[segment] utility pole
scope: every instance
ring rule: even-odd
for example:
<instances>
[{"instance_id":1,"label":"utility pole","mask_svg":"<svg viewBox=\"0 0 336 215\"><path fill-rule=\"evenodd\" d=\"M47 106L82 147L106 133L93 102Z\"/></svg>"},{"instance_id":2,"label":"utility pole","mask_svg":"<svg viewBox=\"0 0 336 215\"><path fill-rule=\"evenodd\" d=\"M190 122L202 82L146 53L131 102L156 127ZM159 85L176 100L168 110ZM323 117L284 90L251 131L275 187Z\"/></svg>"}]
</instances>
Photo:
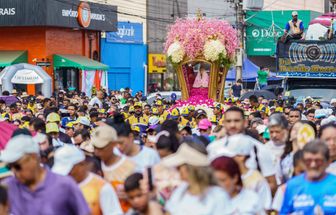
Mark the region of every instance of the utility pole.
<instances>
[{"instance_id":1,"label":"utility pole","mask_svg":"<svg viewBox=\"0 0 336 215\"><path fill-rule=\"evenodd\" d=\"M236 14L236 24L237 34L239 46L236 51L236 80L241 79L242 79L243 65L244 47L244 17L243 4L242 0L233 0L235 10ZM232 2L230 0L228 1Z\"/></svg>"}]
</instances>

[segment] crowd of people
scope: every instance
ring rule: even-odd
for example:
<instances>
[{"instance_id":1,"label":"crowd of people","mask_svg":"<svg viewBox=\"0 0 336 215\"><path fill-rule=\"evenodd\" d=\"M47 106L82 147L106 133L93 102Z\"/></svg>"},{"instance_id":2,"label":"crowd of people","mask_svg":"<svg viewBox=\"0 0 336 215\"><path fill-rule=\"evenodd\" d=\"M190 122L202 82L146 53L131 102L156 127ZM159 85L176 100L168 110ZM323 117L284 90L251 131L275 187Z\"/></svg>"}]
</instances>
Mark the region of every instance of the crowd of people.
<instances>
[{"instance_id":1,"label":"crowd of people","mask_svg":"<svg viewBox=\"0 0 336 215\"><path fill-rule=\"evenodd\" d=\"M41 95L30 96L25 93L4 92L4 96L14 96L18 101L10 103L0 99L0 126L14 128L0 155L1 165L0 214L66 215L71 214L85 215L94 214L160 215L165 214L177 215L268 214L336 214L336 209L336 106L336 99L331 100L329 108L323 108L319 101L307 97L302 103L293 101L269 100L252 95L249 99L242 100L231 98L226 99L224 104L216 103L208 109L191 105L177 108L174 101L165 101L158 92L154 101L149 103L141 91L132 96L131 89L126 88L118 91L98 91L90 99L83 93L62 91L49 98L45 98Z\"/></svg>"}]
</instances>

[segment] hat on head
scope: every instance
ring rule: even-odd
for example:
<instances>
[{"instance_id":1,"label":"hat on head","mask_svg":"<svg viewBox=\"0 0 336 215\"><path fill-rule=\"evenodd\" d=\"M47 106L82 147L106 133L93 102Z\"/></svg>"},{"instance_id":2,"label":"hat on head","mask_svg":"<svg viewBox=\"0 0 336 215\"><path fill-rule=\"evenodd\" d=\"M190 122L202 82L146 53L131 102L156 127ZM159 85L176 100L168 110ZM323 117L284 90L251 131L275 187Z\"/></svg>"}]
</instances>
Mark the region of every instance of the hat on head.
<instances>
[{"instance_id":1,"label":"hat on head","mask_svg":"<svg viewBox=\"0 0 336 215\"><path fill-rule=\"evenodd\" d=\"M195 118L199 118L201 116L207 116L206 112L202 109L198 109L195 114Z\"/></svg>"},{"instance_id":2,"label":"hat on head","mask_svg":"<svg viewBox=\"0 0 336 215\"><path fill-rule=\"evenodd\" d=\"M298 14L298 12L297 11L293 11L292 14L292 16L297 16Z\"/></svg>"},{"instance_id":3,"label":"hat on head","mask_svg":"<svg viewBox=\"0 0 336 215\"><path fill-rule=\"evenodd\" d=\"M284 128L288 128L288 122L285 116L281 113L276 113L272 114L269 118L268 127L276 126L280 126Z\"/></svg>"},{"instance_id":4,"label":"hat on head","mask_svg":"<svg viewBox=\"0 0 336 215\"><path fill-rule=\"evenodd\" d=\"M59 133L59 128L57 124L52 122L48 123L46 125L46 133L50 133L54 132Z\"/></svg>"},{"instance_id":5,"label":"hat on head","mask_svg":"<svg viewBox=\"0 0 336 215\"><path fill-rule=\"evenodd\" d=\"M152 112L154 115L158 115L159 113L158 109L154 107L152 108Z\"/></svg>"},{"instance_id":6,"label":"hat on head","mask_svg":"<svg viewBox=\"0 0 336 215\"><path fill-rule=\"evenodd\" d=\"M162 106L163 104L161 100L157 100L155 104L157 106Z\"/></svg>"},{"instance_id":7,"label":"hat on head","mask_svg":"<svg viewBox=\"0 0 336 215\"><path fill-rule=\"evenodd\" d=\"M12 94L17 94L17 90L15 89L13 89L12 92Z\"/></svg>"},{"instance_id":8,"label":"hat on head","mask_svg":"<svg viewBox=\"0 0 336 215\"><path fill-rule=\"evenodd\" d=\"M27 93L28 92L23 92L21 95L22 98L25 98L29 96Z\"/></svg>"},{"instance_id":9,"label":"hat on head","mask_svg":"<svg viewBox=\"0 0 336 215\"><path fill-rule=\"evenodd\" d=\"M79 117L76 122L75 124L81 124L89 127L91 125L90 121L87 117L81 116L83 117Z\"/></svg>"},{"instance_id":10,"label":"hat on head","mask_svg":"<svg viewBox=\"0 0 336 215\"><path fill-rule=\"evenodd\" d=\"M56 113L53 112L49 114L48 115L46 119L46 122L60 122L61 121L60 116Z\"/></svg>"},{"instance_id":11,"label":"hat on head","mask_svg":"<svg viewBox=\"0 0 336 215\"><path fill-rule=\"evenodd\" d=\"M336 98L332 98L334 99L331 99L330 104L336 103Z\"/></svg>"},{"instance_id":12,"label":"hat on head","mask_svg":"<svg viewBox=\"0 0 336 215\"><path fill-rule=\"evenodd\" d=\"M189 109L186 107L185 106L182 110L182 114L181 112L182 116L187 117L189 114Z\"/></svg>"},{"instance_id":13,"label":"hat on head","mask_svg":"<svg viewBox=\"0 0 336 215\"><path fill-rule=\"evenodd\" d=\"M1 161L5 162L6 163L12 163L18 160L24 156L24 155L32 153L37 154L39 153L39 145L35 142L31 136L27 135L19 135L10 139L5 148L2 152L0 157Z\"/></svg>"},{"instance_id":14,"label":"hat on head","mask_svg":"<svg viewBox=\"0 0 336 215\"><path fill-rule=\"evenodd\" d=\"M171 119L176 120L179 118L180 114L178 109L176 108L174 108L171 113Z\"/></svg>"},{"instance_id":15,"label":"hat on head","mask_svg":"<svg viewBox=\"0 0 336 215\"><path fill-rule=\"evenodd\" d=\"M62 175L68 175L71 171L74 166L79 163L85 160L85 156L84 152L75 146L69 144L65 144L65 145L56 150L55 154L54 155L54 164L52 168L52 172Z\"/></svg>"},{"instance_id":16,"label":"hat on head","mask_svg":"<svg viewBox=\"0 0 336 215\"><path fill-rule=\"evenodd\" d=\"M184 143L182 144L181 144L176 153L173 154L166 157L162 160L163 165L170 167L176 167L184 164L188 164L193 166L197 166L201 167L210 165L206 155L198 151L192 147L185 143Z\"/></svg>"},{"instance_id":17,"label":"hat on head","mask_svg":"<svg viewBox=\"0 0 336 215\"><path fill-rule=\"evenodd\" d=\"M97 127L92 136L91 141L92 145L97 148L103 148L105 147L111 142L117 141L117 134L116 130L112 127L107 125L105 125Z\"/></svg>"},{"instance_id":18,"label":"hat on head","mask_svg":"<svg viewBox=\"0 0 336 215\"><path fill-rule=\"evenodd\" d=\"M198 128L204 130L206 130L212 127L212 123L207 119L204 119L200 120L200 121L198 125Z\"/></svg>"},{"instance_id":19,"label":"hat on head","mask_svg":"<svg viewBox=\"0 0 336 215\"><path fill-rule=\"evenodd\" d=\"M142 104L140 102L136 102L134 105L134 109L136 107L142 107Z\"/></svg>"},{"instance_id":20,"label":"hat on head","mask_svg":"<svg viewBox=\"0 0 336 215\"><path fill-rule=\"evenodd\" d=\"M222 110L222 105L219 103L214 106L214 107L218 109Z\"/></svg>"},{"instance_id":21,"label":"hat on head","mask_svg":"<svg viewBox=\"0 0 336 215\"><path fill-rule=\"evenodd\" d=\"M126 89L122 88L121 87L120 92L124 92L125 90Z\"/></svg>"},{"instance_id":22,"label":"hat on head","mask_svg":"<svg viewBox=\"0 0 336 215\"><path fill-rule=\"evenodd\" d=\"M188 107L189 111L195 111L195 106L191 105L189 106Z\"/></svg>"},{"instance_id":23,"label":"hat on head","mask_svg":"<svg viewBox=\"0 0 336 215\"><path fill-rule=\"evenodd\" d=\"M257 130L259 135L264 133L266 131L267 127L266 125L262 124L261 124L257 126L256 129Z\"/></svg>"}]
</instances>

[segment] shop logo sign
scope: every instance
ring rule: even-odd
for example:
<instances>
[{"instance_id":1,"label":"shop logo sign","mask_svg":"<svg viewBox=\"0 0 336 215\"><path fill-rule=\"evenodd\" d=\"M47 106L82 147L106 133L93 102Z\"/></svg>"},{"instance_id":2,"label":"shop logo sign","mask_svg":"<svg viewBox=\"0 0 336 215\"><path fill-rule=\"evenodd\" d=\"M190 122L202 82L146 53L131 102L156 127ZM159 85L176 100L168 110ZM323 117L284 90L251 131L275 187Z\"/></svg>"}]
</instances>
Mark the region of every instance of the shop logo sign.
<instances>
[{"instance_id":1,"label":"shop logo sign","mask_svg":"<svg viewBox=\"0 0 336 215\"><path fill-rule=\"evenodd\" d=\"M82 27L86 28L90 25L91 19L91 12L89 4L85 2L81 2L78 7L78 16L77 18L79 23Z\"/></svg>"},{"instance_id":2,"label":"shop logo sign","mask_svg":"<svg viewBox=\"0 0 336 215\"><path fill-rule=\"evenodd\" d=\"M252 37L255 38L260 38L258 37L265 38L271 38L275 37L277 38L281 36L282 34L282 32L280 31L275 30L274 32L272 28L269 29L253 29L251 33L252 33Z\"/></svg>"},{"instance_id":3,"label":"shop logo sign","mask_svg":"<svg viewBox=\"0 0 336 215\"><path fill-rule=\"evenodd\" d=\"M15 8L0 8L0 16L12 16L16 14Z\"/></svg>"}]
</instances>

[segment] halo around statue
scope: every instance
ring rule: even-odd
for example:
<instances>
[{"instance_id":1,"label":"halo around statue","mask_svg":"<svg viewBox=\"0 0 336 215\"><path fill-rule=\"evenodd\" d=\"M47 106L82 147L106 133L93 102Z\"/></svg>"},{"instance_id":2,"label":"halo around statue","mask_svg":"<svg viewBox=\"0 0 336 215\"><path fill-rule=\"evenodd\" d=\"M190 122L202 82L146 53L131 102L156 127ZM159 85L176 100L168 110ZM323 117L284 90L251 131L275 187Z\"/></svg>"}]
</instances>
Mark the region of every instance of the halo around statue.
<instances>
[{"instance_id":1,"label":"halo around statue","mask_svg":"<svg viewBox=\"0 0 336 215\"><path fill-rule=\"evenodd\" d=\"M204 104L208 106L212 101L224 102L224 91L226 75L230 66L234 61L235 57L235 51L238 46L237 32L227 21L216 19L208 19L199 17L190 19L177 19L175 23L170 27L165 45L165 51L169 60L176 69L182 94L182 104L187 104L198 105Z\"/></svg>"}]
</instances>

